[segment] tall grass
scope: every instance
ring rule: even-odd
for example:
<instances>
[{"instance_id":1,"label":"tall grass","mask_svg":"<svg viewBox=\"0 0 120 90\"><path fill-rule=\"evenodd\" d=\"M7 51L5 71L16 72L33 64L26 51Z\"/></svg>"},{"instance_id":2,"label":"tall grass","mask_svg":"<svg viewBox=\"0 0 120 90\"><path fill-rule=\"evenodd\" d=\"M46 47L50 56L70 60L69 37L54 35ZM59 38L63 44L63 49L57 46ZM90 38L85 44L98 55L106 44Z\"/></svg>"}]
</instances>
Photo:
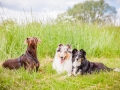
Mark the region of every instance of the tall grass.
<instances>
[{"instance_id":1,"label":"tall grass","mask_svg":"<svg viewBox=\"0 0 120 90\"><path fill-rule=\"evenodd\" d=\"M111 68L115 68L116 67L120 68L120 64L119 60L120 56L120 27L110 26L98 26L97 24L91 25L84 24L79 22L56 22L44 24L36 22L29 23L20 25L10 20L6 21L5 21L0 24L0 78L0 90L119 90L120 88L120 73L114 72L100 72L99 74L95 73L76 77L73 76L65 78L65 73L59 75L54 71L52 69L52 62L57 47L59 43L67 44L71 44L72 48L76 48L79 49L83 48L87 53L88 60L97 62L96 61L104 63L107 66ZM3 61L9 58L14 58L19 56L24 53L25 53L26 49L26 44L25 46L24 41L27 37L31 37L29 36L33 36L37 37L42 40L42 43L38 45L37 54L38 54L38 58L40 62L40 69L39 67L40 72L36 73L37 72L29 73L22 68L18 70L12 70L12 71L5 69L1 68L1 65ZM105 59L105 58L109 58L110 59Z\"/></svg>"},{"instance_id":2,"label":"tall grass","mask_svg":"<svg viewBox=\"0 0 120 90\"><path fill-rule=\"evenodd\" d=\"M43 58L47 56L52 57L54 56L56 48L60 43L67 44L71 44L72 48L82 49L80 48L82 48L86 50L88 58L89 57L120 57L120 41L119 43L120 37L120 27L110 26L106 26L90 25L84 24L77 22L69 23L71 22L65 23L61 22L61 23L46 24L36 23L36 22L25 24L27 25L19 25L13 22L7 22L9 21L1 23L0 28L0 52L1 52L0 56L0 60L7 59L7 58L16 57L24 53L26 49L26 45L24 45L24 41L27 37L34 36L39 38L43 41L42 42L39 46L38 44L38 58Z\"/></svg>"}]
</instances>

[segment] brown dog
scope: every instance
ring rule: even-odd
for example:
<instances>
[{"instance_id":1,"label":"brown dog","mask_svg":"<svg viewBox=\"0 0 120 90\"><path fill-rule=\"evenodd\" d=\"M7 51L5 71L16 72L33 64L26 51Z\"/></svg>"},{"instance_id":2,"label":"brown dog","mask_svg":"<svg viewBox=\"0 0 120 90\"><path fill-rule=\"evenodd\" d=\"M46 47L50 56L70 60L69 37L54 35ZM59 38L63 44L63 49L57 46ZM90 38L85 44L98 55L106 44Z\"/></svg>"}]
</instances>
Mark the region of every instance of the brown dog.
<instances>
[{"instance_id":1,"label":"brown dog","mask_svg":"<svg viewBox=\"0 0 120 90\"><path fill-rule=\"evenodd\" d=\"M38 71L39 66L39 62L37 58L37 44L41 42L40 40L35 37L30 37L32 38L27 38L24 43L29 45L27 47L26 53L19 57L20 58L13 59L9 59L5 61L2 65L4 68L9 68L10 70L15 69L20 69L18 68L23 67L28 70L29 70L29 71L34 69L34 67L36 67L36 71Z\"/></svg>"}]
</instances>

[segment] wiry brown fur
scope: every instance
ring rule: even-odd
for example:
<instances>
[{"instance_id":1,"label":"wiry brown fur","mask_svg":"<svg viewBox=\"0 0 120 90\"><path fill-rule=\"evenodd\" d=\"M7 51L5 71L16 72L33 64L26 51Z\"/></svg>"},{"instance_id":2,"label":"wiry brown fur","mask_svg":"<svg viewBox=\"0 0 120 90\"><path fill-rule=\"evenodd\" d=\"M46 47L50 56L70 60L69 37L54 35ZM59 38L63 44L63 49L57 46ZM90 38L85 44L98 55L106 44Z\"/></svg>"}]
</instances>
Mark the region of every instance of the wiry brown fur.
<instances>
[{"instance_id":1,"label":"wiry brown fur","mask_svg":"<svg viewBox=\"0 0 120 90\"><path fill-rule=\"evenodd\" d=\"M15 69L20 69L18 68L23 67L28 70L29 70L29 71L34 69L36 66L36 71L38 71L39 65L39 60L38 62L36 51L37 53L37 45L40 41L40 40L34 37L30 37L32 38L27 38L25 41L26 44L28 44L27 48L26 53L19 57L14 59L9 59L5 61L2 65L4 68L9 68L10 70Z\"/></svg>"}]
</instances>

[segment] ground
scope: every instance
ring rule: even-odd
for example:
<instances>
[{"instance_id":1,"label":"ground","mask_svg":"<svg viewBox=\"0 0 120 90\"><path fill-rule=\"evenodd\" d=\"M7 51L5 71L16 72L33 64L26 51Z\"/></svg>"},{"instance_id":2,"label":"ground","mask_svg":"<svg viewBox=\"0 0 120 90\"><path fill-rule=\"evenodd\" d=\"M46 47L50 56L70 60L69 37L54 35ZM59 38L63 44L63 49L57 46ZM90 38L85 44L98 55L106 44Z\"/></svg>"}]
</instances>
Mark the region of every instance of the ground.
<instances>
[{"instance_id":1,"label":"ground","mask_svg":"<svg viewBox=\"0 0 120 90\"><path fill-rule=\"evenodd\" d=\"M54 70L52 70L52 59L48 57L44 59L40 59L40 68L38 73L34 72L30 73L26 71L22 68L18 70L12 70L3 69L1 66L0 69L0 90L120 90L120 72L113 72L115 71L107 72L103 72L90 74L84 75L80 75L76 77L73 76L69 77L66 76L66 73L60 74L61 75L57 74ZM89 58L88 60L97 62L101 62L105 64L107 66L113 68L117 67L120 68L120 58ZM3 62L2 60L0 63L0 66Z\"/></svg>"}]
</instances>

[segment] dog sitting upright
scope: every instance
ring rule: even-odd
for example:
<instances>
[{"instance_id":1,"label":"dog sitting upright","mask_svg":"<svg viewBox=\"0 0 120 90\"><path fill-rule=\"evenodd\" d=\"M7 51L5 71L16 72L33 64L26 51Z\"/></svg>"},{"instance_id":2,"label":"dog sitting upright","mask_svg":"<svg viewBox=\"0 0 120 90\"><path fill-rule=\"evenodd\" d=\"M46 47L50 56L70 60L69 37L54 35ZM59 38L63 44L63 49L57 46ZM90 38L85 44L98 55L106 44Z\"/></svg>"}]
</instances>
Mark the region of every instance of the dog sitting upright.
<instances>
[{"instance_id":1,"label":"dog sitting upright","mask_svg":"<svg viewBox=\"0 0 120 90\"><path fill-rule=\"evenodd\" d=\"M86 59L85 54L86 56L86 52L82 49L80 50L74 49L72 52L72 58L73 66L72 64L73 68L72 66L72 72L74 75L75 76L80 73L82 74L82 75L86 73L90 73L91 74L93 72L98 72L102 70L103 71L109 71L114 69L109 68L102 63L95 62L91 62L87 60Z\"/></svg>"},{"instance_id":2,"label":"dog sitting upright","mask_svg":"<svg viewBox=\"0 0 120 90\"><path fill-rule=\"evenodd\" d=\"M2 65L4 68L9 68L10 70L15 69L19 69L20 67L24 67L26 69L30 71L32 68L33 70L35 66L36 67L36 71L38 71L39 66L39 62L37 58L37 52L36 54L37 50L37 44L40 43L40 40L35 37L30 37L32 38L27 38L24 43L29 45L27 47L26 53L15 59L9 59L5 61Z\"/></svg>"},{"instance_id":3,"label":"dog sitting upright","mask_svg":"<svg viewBox=\"0 0 120 90\"><path fill-rule=\"evenodd\" d=\"M57 49L56 52L53 63L53 69L54 69L58 72L56 73L61 73L65 71L68 73L68 76L71 76L72 66L72 50L70 45L67 45L59 44Z\"/></svg>"}]
</instances>

